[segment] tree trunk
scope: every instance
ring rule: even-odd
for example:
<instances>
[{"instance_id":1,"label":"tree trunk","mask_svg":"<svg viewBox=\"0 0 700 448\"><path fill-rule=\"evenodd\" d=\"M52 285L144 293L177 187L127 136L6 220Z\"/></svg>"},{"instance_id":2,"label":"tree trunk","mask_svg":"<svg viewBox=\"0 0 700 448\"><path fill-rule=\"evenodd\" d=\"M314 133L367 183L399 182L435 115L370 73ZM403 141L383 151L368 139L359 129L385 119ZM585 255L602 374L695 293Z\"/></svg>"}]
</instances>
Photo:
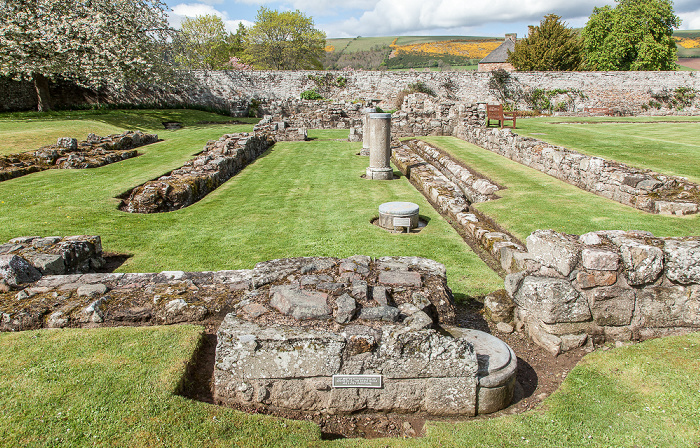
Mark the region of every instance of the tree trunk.
<instances>
[{"instance_id":1,"label":"tree trunk","mask_svg":"<svg viewBox=\"0 0 700 448\"><path fill-rule=\"evenodd\" d=\"M38 73L33 73L33 81L38 101L38 111L51 111L51 104L49 88L48 82L47 78L43 75Z\"/></svg>"}]
</instances>

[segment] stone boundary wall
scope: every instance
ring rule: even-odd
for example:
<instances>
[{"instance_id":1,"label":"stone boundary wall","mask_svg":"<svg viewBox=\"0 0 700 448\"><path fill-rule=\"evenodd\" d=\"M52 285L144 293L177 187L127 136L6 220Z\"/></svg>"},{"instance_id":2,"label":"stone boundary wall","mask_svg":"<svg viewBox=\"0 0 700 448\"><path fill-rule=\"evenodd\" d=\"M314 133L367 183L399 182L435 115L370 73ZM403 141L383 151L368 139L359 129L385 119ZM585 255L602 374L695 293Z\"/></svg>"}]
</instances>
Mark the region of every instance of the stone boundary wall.
<instances>
[{"instance_id":1,"label":"stone boundary wall","mask_svg":"<svg viewBox=\"0 0 700 448\"><path fill-rule=\"evenodd\" d=\"M131 92L127 95L106 95L105 102L137 104L189 104L227 110L234 116L246 115L252 99L263 100L284 100L299 97L303 91L318 87L309 76L345 78L344 87L327 88L323 92L324 96L338 100L380 100L384 109L394 109L399 95L409 84L421 82L433 89L441 99L455 99L468 103L501 102L487 87L491 73L467 72L306 71L201 71L192 73L191 86L179 92L163 92L158 89ZM700 98L695 99L692 106L683 111L665 108L643 110L642 106L653 100L652 94L681 87L691 88L700 91L700 77L694 72L514 72L511 77L525 90L537 88L547 90L562 89L582 93L574 98L571 112L583 112L585 108L608 108L619 114L695 114L699 112ZM0 79L0 91L7 100L0 105L0 110L31 110L37 106L31 83L21 83ZM63 89L53 88L52 93L57 105L78 104L81 96L76 94L62 99L60 93Z\"/></svg>"},{"instance_id":2,"label":"stone boundary wall","mask_svg":"<svg viewBox=\"0 0 700 448\"><path fill-rule=\"evenodd\" d=\"M507 298L492 298L486 301L486 307L494 320L507 322L513 318L517 328L524 328L533 340L554 355L588 343L592 345L608 342L638 340L700 330L700 237L658 238L647 232L618 230L592 232L581 236L564 234L550 230L538 230L527 238L527 251L519 254L517 271L508 275L505 281ZM513 313L501 311L515 308Z\"/></svg>"},{"instance_id":3,"label":"stone boundary wall","mask_svg":"<svg viewBox=\"0 0 700 448\"><path fill-rule=\"evenodd\" d=\"M532 138L519 136L510 129L489 128L464 122L455 129L455 136L469 142L585 190L647 212L672 215L681 215L697 213L700 209L700 185L690 182L683 178L664 175L649 170L636 168L598 157L588 156L566 148L560 147Z\"/></svg>"},{"instance_id":4,"label":"stone boundary wall","mask_svg":"<svg viewBox=\"0 0 700 448\"><path fill-rule=\"evenodd\" d=\"M98 167L128 159L139 155L135 148L158 142L158 136L154 134L145 134L140 131L129 131L122 134L116 134L105 137L100 137L93 134L89 134L86 141L79 142L74 138L67 137L59 138L55 145L46 146L34 151L0 156L0 181L6 180L49 169L81 169Z\"/></svg>"},{"instance_id":5,"label":"stone boundary wall","mask_svg":"<svg viewBox=\"0 0 700 448\"><path fill-rule=\"evenodd\" d=\"M261 133L257 135L246 133L225 134L217 141L209 141L199 155L179 168L155 180L147 182L133 189L119 206L121 210L132 213L155 213L172 211L186 207L200 200L225 182L255 160L274 144L274 139L267 134Z\"/></svg>"}]
</instances>

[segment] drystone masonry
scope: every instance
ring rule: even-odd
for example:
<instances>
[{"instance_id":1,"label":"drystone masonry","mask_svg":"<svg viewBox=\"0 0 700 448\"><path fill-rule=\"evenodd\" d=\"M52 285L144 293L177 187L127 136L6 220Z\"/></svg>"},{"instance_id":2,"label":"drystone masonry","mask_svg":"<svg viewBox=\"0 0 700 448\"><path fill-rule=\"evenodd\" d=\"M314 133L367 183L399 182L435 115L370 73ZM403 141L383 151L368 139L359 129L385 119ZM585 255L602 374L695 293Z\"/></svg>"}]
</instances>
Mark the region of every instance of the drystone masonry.
<instances>
[{"instance_id":1,"label":"drystone masonry","mask_svg":"<svg viewBox=\"0 0 700 448\"><path fill-rule=\"evenodd\" d=\"M517 135L510 129L487 128L465 122L455 129L455 136L585 190L650 213L681 215L697 213L700 209L700 185L690 182L685 178L669 176L597 157L585 155L569 149L552 145L541 140Z\"/></svg>"},{"instance_id":2,"label":"drystone masonry","mask_svg":"<svg viewBox=\"0 0 700 448\"><path fill-rule=\"evenodd\" d=\"M74 138L65 137L57 139L57 144L43 147L35 151L0 156L0 181L6 180L49 169L78 169L99 167L137 156L136 148L159 141L156 134L145 134L139 131L133 132L129 131L125 133L101 137L89 133L86 141L79 142Z\"/></svg>"},{"instance_id":3,"label":"drystone masonry","mask_svg":"<svg viewBox=\"0 0 700 448\"><path fill-rule=\"evenodd\" d=\"M153 213L173 211L190 205L198 201L217 188L265 152L275 142L268 134L262 133L258 135L241 133L237 134L225 134L217 141L209 141L199 155L181 167L164 176L136 187L123 200L120 206L121 210L133 213Z\"/></svg>"},{"instance_id":4,"label":"drystone masonry","mask_svg":"<svg viewBox=\"0 0 700 448\"><path fill-rule=\"evenodd\" d=\"M700 329L700 237L658 238L647 232L637 231L598 231L579 236L564 234L550 230L538 230L527 238L527 252L521 251L514 261L513 272L506 277L505 284L506 297L493 297L486 301L486 307L494 320L507 322L513 320L518 328L524 328L533 340L554 355L588 343L593 345L605 342L639 340Z\"/></svg>"},{"instance_id":5,"label":"drystone masonry","mask_svg":"<svg viewBox=\"0 0 700 448\"><path fill-rule=\"evenodd\" d=\"M33 236L13 238L4 244L0 244L0 292L6 292L21 289L45 275L59 275L92 272L103 267L105 262L102 256L101 238L97 236L72 236L66 237L54 236L46 237Z\"/></svg>"},{"instance_id":6,"label":"drystone masonry","mask_svg":"<svg viewBox=\"0 0 700 448\"><path fill-rule=\"evenodd\" d=\"M268 100L281 101L299 97L303 91L319 87L313 79L328 76L338 78L342 77L344 81L328 88L324 96L335 100L354 101L375 101L384 109L392 109L409 84L422 83L433 90L439 98L451 100L457 98L465 103L500 102L498 94L489 89L490 73L468 72L452 72L322 71L194 71L188 86L171 92L156 88L134 92L113 92L103 94L102 102L138 104L185 105L196 105L226 110L234 116L247 116L255 102ZM576 92L569 112L581 112L586 108L609 108L616 114L697 114L700 99L696 98L690 106L681 111L664 107L659 110L647 107L656 95L674 91L678 87L700 90L700 77L693 72L512 72L511 82L526 92L536 89ZM31 83L22 83L0 79L0 92L5 100L0 105L0 110L30 110L36 108L36 98ZM68 90L61 86L53 86L51 92L56 106L82 104L91 100L83 93L61 94Z\"/></svg>"},{"instance_id":7,"label":"drystone masonry","mask_svg":"<svg viewBox=\"0 0 700 448\"><path fill-rule=\"evenodd\" d=\"M495 270L500 271L504 258L509 259L516 253L524 250L522 243L475 210L470 208L471 203L495 199L499 187L478 173L467 169L438 149L422 141L408 141L394 148L392 159L394 163L409 180L434 206L452 225L459 233L477 244L477 253Z\"/></svg>"}]
</instances>

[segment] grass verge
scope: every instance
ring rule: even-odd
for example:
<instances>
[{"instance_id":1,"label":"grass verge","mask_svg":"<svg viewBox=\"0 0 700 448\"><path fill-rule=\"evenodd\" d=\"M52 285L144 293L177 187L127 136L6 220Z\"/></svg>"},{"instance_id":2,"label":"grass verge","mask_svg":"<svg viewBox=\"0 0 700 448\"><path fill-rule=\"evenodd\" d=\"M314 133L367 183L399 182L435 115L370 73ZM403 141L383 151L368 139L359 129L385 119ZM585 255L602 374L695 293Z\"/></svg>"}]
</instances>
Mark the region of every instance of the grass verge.
<instances>
[{"instance_id":1,"label":"grass verge","mask_svg":"<svg viewBox=\"0 0 700 448\"><path fill-rule=\"evenodd\" d=\"M416 439L394 439L321 441L318 428L309 423L245 414L233 410L193 401L175 395L188 361L199 342L200 327L185 325L162 327L46 330L0 334L0 405L3 409L0 444L4 446L123 446L292 447L296 446L411 447L637 447L644 446L694 448L700 443L700 407L700 333L653 340L632 346L592 353L570 372L562 386L537 409L520 415L462 422L434 422L427 424L427 437Z\"/></svg>"},{"instance_id":2,"label":"grass verge","mask_svg":"<svg viewBox=\"0 0 700 448\"><path fill-rule=\"evenodd\" d=\"M635 167L646 168L668 175L684 176L695 182L700 184L700 117L675 116L675 117L594 118L564 117L532 118L518 120L517 134L532 137L575 150L585 154L615 160Z\"/></svg>"},{"instance_id":3,"label":"grass verge","mask_svg":"<svg viewBox=\"0 0 700 448\"><path fill-rule=\"evenodd\" d=\"M487 176L507 189L498 192L500 199L475 205L476 208L490 216L506 229L523 240L536 229L553 229L564 233L581 234L598 230L645 230L662 237L699 235L700 231L700 215L676 216L652 215L585 191L552 177L479 147L453 137L426 137L425 140L445 150L477 171Z\"/></svg>"}]
</instances>

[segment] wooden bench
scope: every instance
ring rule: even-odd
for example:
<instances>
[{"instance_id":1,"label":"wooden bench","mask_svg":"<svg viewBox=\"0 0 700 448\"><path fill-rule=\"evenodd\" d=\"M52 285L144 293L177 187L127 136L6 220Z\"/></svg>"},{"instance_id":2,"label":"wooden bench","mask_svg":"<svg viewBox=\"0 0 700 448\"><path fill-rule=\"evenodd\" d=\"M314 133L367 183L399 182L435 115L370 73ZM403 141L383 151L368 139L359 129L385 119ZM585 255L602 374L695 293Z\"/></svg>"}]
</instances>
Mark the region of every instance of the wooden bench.
<instances>
[{"instance_id":1,"label":"wooden bench","mask_svg":"<svg viewBox=\"0 0 700 448\"><path fill-rule=\"evenodd\" d=\"M500 105L487 105L487 116L486 125L487 127L491 126L491 121L497 121L497 123L502 129L504 126L506 121L512 121L512 128L515 129L516 127L516 112L503 112L503 106L499 104Z\"/></svg>"}]
</instances>

